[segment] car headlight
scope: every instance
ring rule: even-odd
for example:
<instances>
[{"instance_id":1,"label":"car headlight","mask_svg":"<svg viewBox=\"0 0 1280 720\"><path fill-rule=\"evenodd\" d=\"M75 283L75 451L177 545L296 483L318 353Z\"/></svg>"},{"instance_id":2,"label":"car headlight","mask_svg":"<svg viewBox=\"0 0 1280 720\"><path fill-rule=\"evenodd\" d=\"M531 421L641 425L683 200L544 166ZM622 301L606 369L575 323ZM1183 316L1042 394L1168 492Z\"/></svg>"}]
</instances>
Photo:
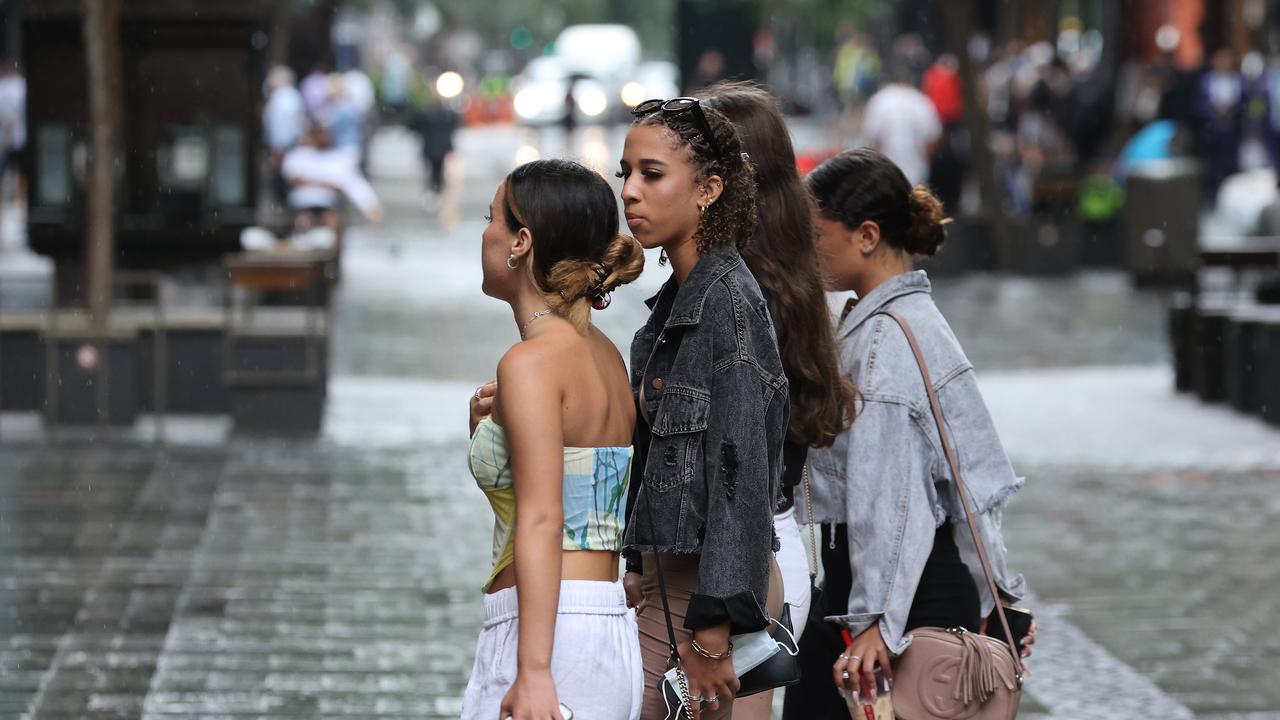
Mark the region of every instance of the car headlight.
<instances>
[{"instance_id":1,"label":"car headlight","mask_svg":"<svg viewBox=\"0 0 1280 720\"><path fill-rule=\"evenodd\" d=\"M599 115L607 109L608 103L607 97L601 90L594 88L590 88L583 91L578 97L578 107L584 114L590 117L594 117Z\"/></svg>"},{"instance_id":2,"label":"car headlight","mask_svg":"<svg viewBox=\"0 0 1280 720\"><path fill-rule=\"evenodd\" d=\"M438 93L442 98L451 99L461 94L464 88L464 81L462 77L459 73L452 71L447 71L438 76L436 83L436 88Z\"/></svg>"},{"instance_id":3,"label":"car headlight","mask_svg":"<svg viewBox=\"0 0 1280 720\"><path fill-rule=\"evenodd\" d=\"M646 91L644 85L638 82L633 81L627 83L621 88L620 95L621 101L628 107L634 108L646 99Z\"/></svg>"},{"instance_id":4,"label":"car headlight","mask_svg":"<svg viewBox=\"0 0 1280 720\"><path fill-rule=\"evenodd\" d=\"M514 109L517 115L524 119L530 119L538 115L542 110L542 100L539 93L529 87L516 93L513 102Z\"/></svg>"}]
</instances>

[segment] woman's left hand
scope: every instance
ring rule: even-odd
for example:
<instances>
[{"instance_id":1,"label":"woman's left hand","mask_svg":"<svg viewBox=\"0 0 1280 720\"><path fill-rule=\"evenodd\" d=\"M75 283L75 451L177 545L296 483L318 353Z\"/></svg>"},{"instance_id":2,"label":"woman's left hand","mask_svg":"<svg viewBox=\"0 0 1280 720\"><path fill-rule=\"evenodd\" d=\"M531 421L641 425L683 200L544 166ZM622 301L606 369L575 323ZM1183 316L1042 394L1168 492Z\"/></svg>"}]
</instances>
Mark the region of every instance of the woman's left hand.
<instances>
[{"instance_id":1,"label":"woman's left hand","mask_svg":"<svg viewBox=\"0 0 1280 720\"><path fill-rule=\"evenodd\" d=\"M560 712L557 695L553 679L549 671L538 672L518 672L515 681L501 701L499 717L502 720L509 718L513 720L564 720Z\"/></svg>"},{"instance_id":2,"label":"woman's left hand","mask_svg":"<svg viewBox=\"0 0 1280 720\"><path fill-rule=\"evenodd\" d=\"M711 660L694 651L690 642L686 641L678 645L678 651L687 681L694 717L699 718L703 710L713 711L735 696L740 684L729 657L719 660ZM707 640L718 652L722 648ZM727 641L727 631L722 641Z\"/></svg>"},{"instance_id":3,"label":"woman's left hand","mask_svg":"<svg viewBox=\"0 0 1280 720\"><path fill-rule=\"evenodd\" d=\"M1022 658L1029 658L1032 654L1032 646L1036 642L1037 622L1033 619L1028 631L1022 641L1020 654ZM1032 674L1025 662L1021 663L1023 675L1028 677Z\"/></svg>"},{"instance_id":4,"label":"woman's left hand","mask_svg":"<svg viewBox=\"0 0 1280 720\"><path fill-rule=\"evenodd\" d=\"M469 403L469 415L470 435L474 435L477 426L482 419L492 414L493 403L496 392L497 383L496 378L478 387L471 397Z\"/></svg>"}]
</instances>

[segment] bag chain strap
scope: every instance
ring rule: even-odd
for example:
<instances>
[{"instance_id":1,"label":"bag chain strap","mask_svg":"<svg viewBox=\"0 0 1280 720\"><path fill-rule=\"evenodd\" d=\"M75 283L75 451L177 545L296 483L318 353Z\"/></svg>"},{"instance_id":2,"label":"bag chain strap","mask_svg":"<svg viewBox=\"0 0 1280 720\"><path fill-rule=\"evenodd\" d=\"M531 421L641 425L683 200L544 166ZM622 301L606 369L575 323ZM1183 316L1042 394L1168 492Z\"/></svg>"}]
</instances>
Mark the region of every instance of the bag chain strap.
<instances>
[{"instance_id":1,"label":"bag chain strap","mask_svg":"<svg viewBox=\"0 0 1280 720\"><path fill-rule=\"evenodd\" d=\"M816 587L818 555L816 540L815 523L813 512L812 496L807 458L802 470L802 481L806 502L810 545L809 572L812 586Z\"/></svg>"}]
</instances>

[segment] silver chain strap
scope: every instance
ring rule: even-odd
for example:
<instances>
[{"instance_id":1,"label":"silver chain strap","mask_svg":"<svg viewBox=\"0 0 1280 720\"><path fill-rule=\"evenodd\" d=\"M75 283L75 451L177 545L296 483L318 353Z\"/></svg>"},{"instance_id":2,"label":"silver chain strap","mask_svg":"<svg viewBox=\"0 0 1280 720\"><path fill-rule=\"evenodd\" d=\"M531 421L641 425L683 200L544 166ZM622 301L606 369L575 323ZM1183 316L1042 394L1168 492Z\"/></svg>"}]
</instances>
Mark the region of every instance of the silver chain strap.
<instances>
[{"instance_id":1,"label":"silver chain strap","mask_svg":"<svg viewBox=\"0 0 1280 720\"><path fill-rule=\"evenodd\" d=\"M688 684L687 676L684 671L677 669L676 674L683 700L683 704L685 712L686 720L695 720L692 707L692 699Z\"/></svg>"},{"instance_id":2,"label":"silver chain strap","mask_svg":"<svg viewBox=\"0 0 1280 720\"><path fill-rule=\"evenodd\" d=\"M809 566L811 577L816 579L818 558L815 528L816 524L813 513L812 498L807 460L802 470L802 482L806 501L811 551L809 561Z\"/></svg>"}]
</instances>

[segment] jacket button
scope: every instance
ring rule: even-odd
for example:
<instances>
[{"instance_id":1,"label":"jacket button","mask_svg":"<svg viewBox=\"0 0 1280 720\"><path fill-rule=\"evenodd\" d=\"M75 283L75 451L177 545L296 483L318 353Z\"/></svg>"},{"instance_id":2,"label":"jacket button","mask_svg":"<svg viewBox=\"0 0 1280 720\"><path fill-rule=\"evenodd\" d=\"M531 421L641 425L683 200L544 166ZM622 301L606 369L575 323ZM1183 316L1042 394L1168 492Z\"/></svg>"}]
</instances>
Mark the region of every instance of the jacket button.
<instances>
[{"instance_id":1,"label":"jacket button","mask_svg":"<svg viewBox=\"0 0 1280 720\"><path fill-rule=\"evenodd\" d=\"M655 377L651 383L652 387L656 390L661 390L663 386L663 381L660 377Z\"/></svg>"}]
</instances>

